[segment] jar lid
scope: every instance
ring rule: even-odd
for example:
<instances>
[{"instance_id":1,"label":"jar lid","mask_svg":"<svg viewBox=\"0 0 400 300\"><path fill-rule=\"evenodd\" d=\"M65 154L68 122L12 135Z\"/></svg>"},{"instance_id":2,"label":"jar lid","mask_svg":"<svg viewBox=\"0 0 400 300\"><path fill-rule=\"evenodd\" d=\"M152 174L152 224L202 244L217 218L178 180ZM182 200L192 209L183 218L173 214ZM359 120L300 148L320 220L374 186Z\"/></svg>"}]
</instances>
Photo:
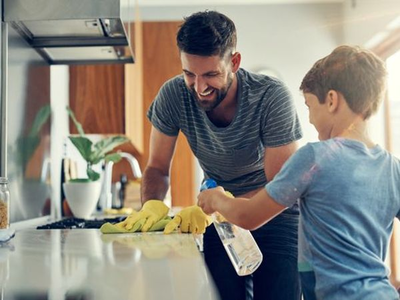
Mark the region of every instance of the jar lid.
<instances>
[{"instance_id":1,"label":"jar lid","mask_svg":"<svg viewBox=\"0 0 400 300\"><path fill-rule=\"evenodd\" d=\"M7 184L8 182L8 178L6 177L0 177L0 184Z\"/></svg>"}]
</instances>

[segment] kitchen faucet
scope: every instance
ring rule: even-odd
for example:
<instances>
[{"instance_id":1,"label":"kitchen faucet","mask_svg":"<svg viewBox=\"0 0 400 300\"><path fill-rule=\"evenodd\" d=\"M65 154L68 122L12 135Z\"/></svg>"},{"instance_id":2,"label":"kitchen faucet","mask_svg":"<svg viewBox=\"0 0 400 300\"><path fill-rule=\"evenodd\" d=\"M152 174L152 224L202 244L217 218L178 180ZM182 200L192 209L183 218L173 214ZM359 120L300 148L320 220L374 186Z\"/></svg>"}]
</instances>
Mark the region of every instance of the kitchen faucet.
<instances>
[{"instance_id":1,"label":"kitchen faucet","mask_svg":"<svg viewBox=\"0 0 400 300\"><path fill-rule=\"evenodd\" d=\"M108 161L105 166L104 178L103 185L103 191L101 199L102 199L101 204L101 210L112 208L112 171L114 162ZM127 159L131 167L134 177L138 179L142 177L142 173L138 162L136 158L132 155L128 153L124 152L117 153L123 158Z\"/></svg>"}]
</instances>

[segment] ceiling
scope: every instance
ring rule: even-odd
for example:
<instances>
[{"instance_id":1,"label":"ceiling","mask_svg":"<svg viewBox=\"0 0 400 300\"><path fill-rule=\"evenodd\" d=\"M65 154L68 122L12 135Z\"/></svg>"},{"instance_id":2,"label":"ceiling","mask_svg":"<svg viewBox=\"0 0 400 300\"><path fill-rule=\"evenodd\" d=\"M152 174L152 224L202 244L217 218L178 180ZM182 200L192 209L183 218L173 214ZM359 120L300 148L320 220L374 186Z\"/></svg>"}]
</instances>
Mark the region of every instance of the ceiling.
<instances>
[{"instance_id":1,"label":"ceiling","mask_svg":"<svg viewBox=\"0 0 400 300\"><path fill-rule=\"evenodd\" d=\"M211 5L215 6L222 5L252 5L275 4L295 4L318 3L341 3L346 0L137 0L140 7L150 6L198 6Z\"/></svg>"}]
</instances>

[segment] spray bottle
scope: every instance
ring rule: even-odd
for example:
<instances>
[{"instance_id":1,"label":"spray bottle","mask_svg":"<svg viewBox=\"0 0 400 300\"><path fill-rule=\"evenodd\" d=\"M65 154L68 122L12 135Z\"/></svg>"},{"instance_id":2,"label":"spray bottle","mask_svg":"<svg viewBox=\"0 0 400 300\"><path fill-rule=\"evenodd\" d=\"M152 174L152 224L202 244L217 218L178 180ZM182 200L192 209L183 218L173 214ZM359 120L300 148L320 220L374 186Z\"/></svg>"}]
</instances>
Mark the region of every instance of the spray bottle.
<instances>
[{"instance_id":1,"label":"spray bottle","mask_svg":"<svg viewBox=\"0 0 400 300\"><path fill-rule=\"evenodd\" d=\"M215 211L212 215L214 225L226 251L238 275L243 276L252 274L260 265L263 259L262 254L250 231L244 229L228 222L222 215ZM202 185L200 191L211 188L217 187L217 183L212 179L206 179ZM227 194L231 196L228 192Z\"/></svg>"}]
</instances>

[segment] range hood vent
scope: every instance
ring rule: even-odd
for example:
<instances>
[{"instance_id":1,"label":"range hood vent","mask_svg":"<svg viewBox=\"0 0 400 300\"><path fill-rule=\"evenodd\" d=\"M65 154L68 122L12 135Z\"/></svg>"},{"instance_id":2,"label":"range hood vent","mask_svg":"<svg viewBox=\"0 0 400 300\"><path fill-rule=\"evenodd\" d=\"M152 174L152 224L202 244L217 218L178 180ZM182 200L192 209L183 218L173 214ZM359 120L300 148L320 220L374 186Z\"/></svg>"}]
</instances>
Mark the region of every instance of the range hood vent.
<instances>
[{"instance_id":1,"label":"range hood vent","mask_svg":"<svg viewBox=\"0 0 400 300\"><path fill-rule=\"evenodd\" d=\"M39 52L49 64L80 64L103 63L134 63L133 54L130 45L130 26L125 27L128 22L124 22L122 18L122 12L126 20L131 20L133 6L129 4L129 0L3 0L4 5L3 16L3 21L11 24L29 44Z\"/></svg>"}]
</instances>

